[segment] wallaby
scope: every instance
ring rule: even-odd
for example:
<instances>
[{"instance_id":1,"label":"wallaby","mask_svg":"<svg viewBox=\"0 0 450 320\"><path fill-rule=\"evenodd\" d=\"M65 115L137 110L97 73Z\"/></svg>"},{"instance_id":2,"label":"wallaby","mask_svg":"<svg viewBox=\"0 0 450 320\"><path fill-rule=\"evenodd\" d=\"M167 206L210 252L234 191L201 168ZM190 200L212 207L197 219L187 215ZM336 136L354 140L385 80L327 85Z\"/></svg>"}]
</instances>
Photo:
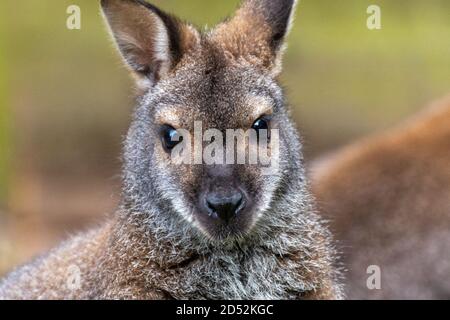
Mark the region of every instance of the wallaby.
<instances>
[{"instance_id":1,"label":"wallaby","mask_svg":"<svg viewBox=\"0 0 450 320\"><path fill-rule=\"evenodd\" d=\"M314 164L312 170L313 190L326 217L332 221L332 227L344 250L342 257L348 271L347 297L353 299L450 299L450 100L450 96L433 105L395 129L364 139L337 152Z\"/></svg>"},{"instance_id":2,"label":"wallaby","mask_svg":"<svg viewBox=\"0 0 450 320\"><path fill-rule=\"evenodd\" d=\"M295 8L295 0L248 0L243 2L234 16L208 31L202 32L141 0L101 0L102 10L119 50L135 77L141 92L124 148L123 194L120 208L105 224L90 232L74 237L46 255L10 274L0 285L0 298L131 299L339 299L343 297L339 269L335 264L335 252L329 231L318 215L306 180L299 136L290 117L278 79L284 43ZM195 121L201 121L204 128L266 130L271 127L279 131L280 156L277 174L263 175L261 165L190 165L173 163L170 152L181 139L176 137L182 128L192 132Z\"/></svg>"}]
</instances>

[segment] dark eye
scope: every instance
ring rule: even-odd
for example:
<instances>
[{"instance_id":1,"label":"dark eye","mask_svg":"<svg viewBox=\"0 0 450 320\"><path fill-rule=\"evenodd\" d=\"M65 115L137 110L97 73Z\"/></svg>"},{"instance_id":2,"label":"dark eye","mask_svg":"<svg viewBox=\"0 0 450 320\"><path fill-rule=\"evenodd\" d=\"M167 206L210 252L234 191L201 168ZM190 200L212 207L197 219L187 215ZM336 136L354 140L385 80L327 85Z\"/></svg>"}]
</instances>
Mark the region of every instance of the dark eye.
<instances>
[{"instance_id":1,"label":"dark eye","mask_svg":"<svg viewBox=\"0 0 450 320\"><path fill-rule=\"evenodd\" d=\"M180 136L177 130L170 126L164 126L162 129L162 143L166 150L172 150L175 146L181 142L182 142L183 138L184 137Z\"/></svg>"},{"instance_id":2,"label":"dark eye","mask_svg":"<svg viewBox=\"0 0 450 320\"><path fill-rule=\"evenodd\" d=\"M260 118L253 123L252 128L253 129L257 131L258 139L260 136L260 130L266 130L266 135L267 133L268 138L270 138L269 125L269 120L263 117L261 118Z\"/></svg>"}]
</instances>

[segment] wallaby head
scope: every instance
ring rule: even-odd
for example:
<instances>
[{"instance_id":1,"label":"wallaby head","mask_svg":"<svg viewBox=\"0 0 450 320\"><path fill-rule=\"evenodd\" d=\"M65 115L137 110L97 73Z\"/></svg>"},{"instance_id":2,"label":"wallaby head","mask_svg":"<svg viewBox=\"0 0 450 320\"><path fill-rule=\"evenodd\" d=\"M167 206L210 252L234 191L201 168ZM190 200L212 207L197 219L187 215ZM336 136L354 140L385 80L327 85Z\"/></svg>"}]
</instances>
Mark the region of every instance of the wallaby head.
<instances>
[{"instance_id":1,"label":"wallaby head","mask_svg":"<svg viewBox=\"0 0 450 320\"><path fill-rule=\"evenodd\" d=\"M273 209L292 196L286 186L302 185L302 170L299 138L287 114L283 92L277 81L285 39L293 16L295 0L248 0L243 2L235 15L211 30L202 32L141 0L102 0L103 12L121 54L136 78L142 93L126 143L125 162L125 206L139 212L148 212L158 216L158 229L170 233L186 233L217 244L248 236L280 224L281 215L275 216ZM212 128L226 137L226 130L257 130L258 135L265 134L269 140L271 131L277 130L278 159L276 172L264 175L264 166L258 163L204 163L179 164L173 160L173 148L186 137L179 132L185 131L198 141L187 144L194 154L199 139L202 145L202 136L196 137L195 125L200 124L200 133ZM273 144L267 142L267 154L273 153ZM296 192L296 203L305 200ZM229 152L227 141L223 144L225 153ZM215 142L205 134L204 140Z\"/></svg>"}]
</instances>

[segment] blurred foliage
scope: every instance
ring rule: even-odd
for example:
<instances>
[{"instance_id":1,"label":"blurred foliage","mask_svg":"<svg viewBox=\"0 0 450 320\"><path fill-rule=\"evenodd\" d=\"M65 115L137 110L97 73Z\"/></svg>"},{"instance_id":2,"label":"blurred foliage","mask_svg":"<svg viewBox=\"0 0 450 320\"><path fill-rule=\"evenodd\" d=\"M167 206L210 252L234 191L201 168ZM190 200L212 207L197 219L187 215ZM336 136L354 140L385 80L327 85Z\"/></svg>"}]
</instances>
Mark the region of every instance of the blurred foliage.
<instances>
[{"instance_id":1,"label":"blurred foliage","mask_svg":"<svg viewBox=\"0 0 450 320\"><path fill-rule=\"evenodd\" d=\"M441 0L423 1L390 0L378 1L327 1L301 1L287 56L285 77L290 96L295 105L294 114L306 134L312 150L314 154L337 146L369 132L391 126L434 99L450 91L450 2ZM371 31L366 28L366 9L371 4L380 5L382 12L382 29Z\"/></svg>"},{"instance_id":2,"label":"blurred foliage","mask_svg":"<svg viewBox=\"0 0 450 320\"><path fill-rule=\"evenodd\" d=\"M0 208L7 196L7 190L9 174L10 170L9 166L10 156L10 146L9 127L10 123L9 118L9 109L7 103L7 65L5 57L5 39L6 35L5 20L5 11L3 7L3 3L0 3Z\"/></svg>"}]
</instances>

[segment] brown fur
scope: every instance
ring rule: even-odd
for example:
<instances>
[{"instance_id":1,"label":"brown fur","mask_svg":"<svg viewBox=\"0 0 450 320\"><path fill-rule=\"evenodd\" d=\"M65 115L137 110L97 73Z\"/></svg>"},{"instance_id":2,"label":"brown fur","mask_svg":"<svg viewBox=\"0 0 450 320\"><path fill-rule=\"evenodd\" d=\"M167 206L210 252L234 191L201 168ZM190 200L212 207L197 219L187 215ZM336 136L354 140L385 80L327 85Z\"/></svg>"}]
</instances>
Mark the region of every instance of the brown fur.
<instances>
[{"instance_id":1,"label":"brown fur","mask_svg":"<svg viewBox=\"0 0 450 320\"><path fill-rule=\"evenodd\" d=\"M331 219L333 228L344 249L344 262L348 268L348 298L385 298L390 299L415 298L450 298L450 283L447 278L450 273L450 95L395 129L365 139L342 150L317 163L313 169L313 189L327 218ZM377 265L381 268L382 290L368 290L366 286L366 268L370 265Z\"/></svg>"},{"instance_id":2,"label":"brown fur","mask_svg":"<svg viewBox=\"0 0 450 320\"><path fill-rule=\"evenodd\" d=\"M208 260L207 256L203 257L194 252L173 252L175 248L167 244L156 251L152 248L153 238L148 234L144 237L140 226L129 225L129 221L123 221L114 218L101 227L75 237L26 266L11 274L0 289L0 299L129 299L148 300L185 299L189 298L183 290L183 283L189 283L192 277L191 269L201 269L202 260ZM318 279L314 271L316 267L311 263L311 272L307 273L299 269L302 274L310 283L320 283L320 290L312 290L296 297L303 299L334 299L339 297L336 293L336 285L332 279ZM73 275L72 266L77 266L81 269L80 280L80 287L76 289L70 288L70 282ZM290 268L285 264L305 257L300 256L287 259L280 257L280 266ZM326 257L315 256L307 259L319 261ZM323 270L323 275L335 272L332 270ZM195 291L193 298L201 298ZM194 290L205 290L200 287Z\"/></svg>"}]
</instances>

